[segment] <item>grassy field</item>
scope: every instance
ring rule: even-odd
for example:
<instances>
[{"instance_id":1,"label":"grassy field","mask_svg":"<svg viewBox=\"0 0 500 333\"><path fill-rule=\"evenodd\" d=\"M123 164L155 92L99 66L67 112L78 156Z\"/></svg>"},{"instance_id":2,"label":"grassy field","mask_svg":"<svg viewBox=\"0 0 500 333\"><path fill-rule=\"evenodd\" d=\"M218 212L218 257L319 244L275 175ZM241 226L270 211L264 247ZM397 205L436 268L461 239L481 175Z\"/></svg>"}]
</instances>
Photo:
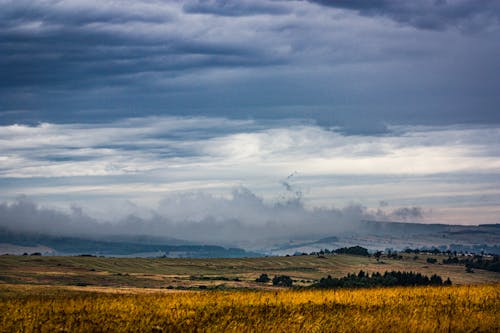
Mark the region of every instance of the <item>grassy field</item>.
<instances>
[{"instance_id":1,"label":"grassy field","mask_svg":"<svg viewBox=\"0 0 500 333\"><path fill-rule=\"evenodd\" d=\"M455 265L427 264L426 259L431 256L421 254L415 261L413 255L403 256L402 261L382 257L379 262L372 257L345 255L329 255L322 258L314 256L278 257L227 259L169 259L74 257L10 256L0 256L0 283L19 284L86 286L160 288L177 288L205 286L210 287L218 286L232 288L267 288L267 285L253 282L260 274L266 273L270 276L283 274L291 276L297 285L305 285L328 275L339 277L362 270L368 272L397 270L419 272L426 275L438 274L445 279L449 277L455 285L500 283L500 274L476 269L474 274L466 273L463 266ZM444 256L433 256L441 262Z\"/></svg>"},{"instance_id":2,"label":"grassy field","mask_svg":"<svg viewBox=\"0 0 500 333\"><path fill-rule=\"evenodd\" d=\"M13 285L0 287L0 325L2 332L194 332L358 332L498 332L500 328L500 284L468 286L392 288L325 291L316 290L238 291L189 291L185 292L162 290L127 293L122 294L85 292L53 287Z\"/></svg>"},{"instance_id":3,"label":"grassy field","mask_svg":"<svg viewBox=\"0 0 500 333\"><path fill-rule=\"evenodd\" d=\"M498 332L500 328L500 274L481 270L466 274L463 266L426 263L426 259L434 256L440 263L445 256L404 255L402 259L376 258L350 255L328 255L324 257L310 256L228 259L164 259L18 256L0 256L0 332L86 332L97 331L120 332L184 332L188 331L221 332L271 331L276 332L451 332ZM255 282L255 278L262 274L291 276L297 286L305 286L327 275L340 277L360 270L367 272L398 270L419 272L428 275L436 274L452 280L454 285L450 287L423 287L334 290L289 289ZM201 292L201 287L209 289Z\"/></svg>"}]
</instances>

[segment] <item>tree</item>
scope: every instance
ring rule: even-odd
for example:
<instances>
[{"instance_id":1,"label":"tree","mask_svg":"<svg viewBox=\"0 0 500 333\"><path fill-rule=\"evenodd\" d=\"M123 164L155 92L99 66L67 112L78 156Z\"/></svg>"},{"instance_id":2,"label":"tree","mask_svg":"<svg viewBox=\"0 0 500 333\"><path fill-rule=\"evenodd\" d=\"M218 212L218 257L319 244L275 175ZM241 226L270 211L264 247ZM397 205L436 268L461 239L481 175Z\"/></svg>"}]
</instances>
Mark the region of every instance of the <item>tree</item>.
<instances>
[{"instance_id":1,"label":"tree","mask_svg":"<svg viewBox=\"0 0 500 333\"><path fill-rule=\"evenodd\" d=\"M354 255L369 256L369 253L367 249L360 246L356 246L352 247L346 247L337 249L333 252L335 252L339 254L349 254Z\"/></svg>"},{"instance_id":2,"label":"tree","mask_svg":"<svg viewBox=\"0 0 500 333\"><path fill-rule=\"evenodd\" d=\"M256 282L266 283L270 281L271 280L268 276L268 275L264 273L262 274L261 274L259 278L256 279Z\"/></svg>"},{"instance_id":3,"label":"tree","mask_svg":"<svg viewBox=\"0 0 500 333\"><path fill-rule=\"evenodd\" d=\"M442 285L443 283L442 278L439 276L435 274L433 274L430 279L430 284L433 285Z\"/></svg>"},{"instance_id":4,"label":"tree","mask_svg":"<svg viewBox=\"0 0 500 333\"><path fill-rule=\"evenodd\" d=\"M293 285L293 281L289 276L283 275L279 275L281 276L275 276L272 280L273 285L276 286L290 287Z\"/></svg>"}]
</instances>

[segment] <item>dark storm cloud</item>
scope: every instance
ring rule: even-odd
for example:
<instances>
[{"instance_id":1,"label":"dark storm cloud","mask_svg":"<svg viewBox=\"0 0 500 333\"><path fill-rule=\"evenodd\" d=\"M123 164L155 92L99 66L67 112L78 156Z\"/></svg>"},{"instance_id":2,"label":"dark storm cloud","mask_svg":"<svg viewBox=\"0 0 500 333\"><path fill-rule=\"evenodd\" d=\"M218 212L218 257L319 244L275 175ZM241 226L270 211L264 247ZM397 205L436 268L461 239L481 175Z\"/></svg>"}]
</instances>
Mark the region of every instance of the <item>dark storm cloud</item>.
<instances>
[{"instance_id":1,"label":"dark storm cloud","mask_svg":"<svg viewBox=\"0 0 500 333\"><path fill-rule=\"evenodd\" d=\"M86 5L80 1L73 4L65 4L59 1L41 1L37 2L28 0L20 0L18 1L3 1L4 6L0 15L2 19L1 27L10 27L14 24L29 22L33 20L43 20L47 22L68 24L69 25L81 25L90 23L105 22L114 23L135 22L164 22L172 20L173 16L168 11L164 11L161 7L143 6L141 11L134 11L135 7L130 8L126 2L122 2L124 5L120 7L119 2L115 5L111 5L105 3L101 6Z\"/></svg>"},{"instance_id":2,"label":"dark storm cloud","mask_svg":"<svg viewBox=\"0 0 500 333\"><path fill-rule=\"evenodd\" d=\"M319 2L332 7L331 11L307 1L92 1L26 1L0 1L0 124L52 122L58 123L115 121L126 117L180 115L240 118L309 118L326 127L341 127L346 133L384 134L392 124L447 125L461 123L498 123L498 43L492 43L498 36L498 6L495 2L471 1L451 2L438 5L433 2L359 1ZM387 22L382 16L425 29L409 29ZM448 26L478 33L465 35Z\"/></svg>"},{"instance_id":3,"label":"dark storm cloud","mask_svg":"<svg viewBox=\"0 0 500 333\"><path fill-rule=\"evenodd\" d=\"M245 32L234 22L225 28L227 23L210 19L200 21L187 11L195 11L212 4L159 1L136 2L132 1L111 2L73 1L0 1L0 70L2 77L0 84L0 123L34 123L48 121L62 122L102 120L133 116L137 107L141 114L165 112L184 115L186 105L197 107L205 105L203 99L191 96L197 92L209 99L214 93L198 85L197 78L207 75L206 71L257 68L283 64L289 61L283 55L273 49L266 37L241 38L237 35ZM272 15L279 13L276 5L265 2L258 4L241 2L236 5L213 4L214 10L225 9L268 13ZM181 80L186 76L191 76L187 83Z\"/></svg>"},{"instance_id":4,"label":"dark storm cloud","mask_svg":"<svg viewBox=\"0 0 500 333\"><path fill-rule=\"evenodd\" d=\"M500 18L500 4L498 1L484 0L421 0L417 1L395 0L309 0L309 1L330 7L354 10L362 15L373 16L385 16L397 22L410 25L422 29L441 30L450 27L455 27L467 31L472 31L484 28L491 25L498 25Z\"/></svg>"},{"instance_id":5,"label":"dark storm cloud","mask_svg":"<svg viewBox=\"0 0 500 333\"><path fill-rule=\"evenodd\" d=\"M241 43L218 39L198 38L187 31L189 24L185 19L179 30L174 29L179 22L179 13L165 4L153 2L136 5L124 1L123 6L106 4L97 6L48 1L40 3L28 1L18 1L3 5L0 17L0 45L2 52L0 63L4 79L0 84L5 88L58 85L73 86L125 85L138 84L140 74L155 73L175 77L176 73L206 68L243 67L264 66L282 61L264 50Z\"/></svg>"},{"instance_id":6,"label":"dark storm cloud","mask_svg":"<svg viewBox=\"0 0 500 333\"><path fill-rule=\"evenodd\" d=\"M266 14L275 15L286 14L290 12L289 8L288 8L278 1L275 2L271 1L258 1L250 0L241 1L219 0L198 0L196 1L188 1L183 7L184 10L189 13L208 14L227 16L245 16Z\"/></svg>"}]
</instances>

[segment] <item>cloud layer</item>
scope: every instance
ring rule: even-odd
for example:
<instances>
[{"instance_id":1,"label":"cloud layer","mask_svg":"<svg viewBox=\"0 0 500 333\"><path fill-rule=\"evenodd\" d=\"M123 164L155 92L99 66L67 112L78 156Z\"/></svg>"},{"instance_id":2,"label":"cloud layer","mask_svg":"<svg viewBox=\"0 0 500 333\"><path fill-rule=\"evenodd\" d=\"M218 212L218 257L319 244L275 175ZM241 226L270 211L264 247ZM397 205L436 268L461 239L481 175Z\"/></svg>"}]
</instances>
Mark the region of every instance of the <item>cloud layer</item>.
<instances>
[{"instance_id":1,"label":"cloud layer","mask_svg":"<svg viewBox=\"0 0 500 333\"><path fill-rule=\"evenodd\" d=\"M385 132L387 124L405 125L498 124L498 65L499 45L498 5L493 1L420 1L416 3L401 1L236 1L57 1L1 0L0 5L0 69L4 78L0 84L0 123L79 122L91 123L148 115L200 115L239 118L310 118L325 126L340 126L352 133Z\"/></svg>"},{"instance_id":2,"label":"cloud layer","mask_svg":"<svg viewBox=\"0 0 500 333\"><path fill-rule=\"evenodd\" d=\"M500 6L496 1L482 0L426 0L416 1L382 0L371 1L361 0L342 0L338 1L318 0L311 0L311 2L336 8L343 8L356 11L362 15L373 16L385 16L397 22L410 25L420 29L442 30L448 28L456 28L466 31L474 31L480 29L485 29L492 26L498 25L500 18Z\"/></svg>"},{"instance_id":3,"label":"cloud layer","mask_svg":"<svg viewBox=\"0 0 500 333\"><path fill-rule=\"evenodd\" d=\"M331 207L335 205L347 206L354 201L375 210L381 200L389 201L395 217L402 219L421 216L419 210L404 210L409 206L424 206L437 212L444 207L483 206L484 222L493 222L497 217L492 205L499 196L498 185L500 166L498 143L500 132L496 127L391 127L388 135L346 135L334 129L326 129L308 122L294 120L280 121L232 120L224 118L157 117L127 119L111 123L93 124L56 124L44 123L37 126L13 125L0 127L0 182L3 186L1 199L8 200L24 194L63 206L75 203L85 206L93 217L117 220L137 211L124 209L123 201L146 207L156 207L162 197L171 193L204 191L209 194L227 198L235 186L248 187L270 205L298 197L308 209ZM465 223L478 223L479 216L463 215L459 218L449 211L444 220ZM232 214L241 208L228 205L217 216L226 210Z\"/></svg>"},{"instance_id":4,"label":"cloud layer","mask_svg":"<svg viewBox=\"0 0 500 333\"><path fill-rule=\"evenodd\" d=\"M283 176L298 170L310 176L351 174L368 175L417 175L462 172L497 172L500 167L498 147L491 145L499 139L499 131L495 128L392 128L393 134L384 136L349 136L311 124L291 121L286 123L229 120L222 118L162 118L130 119L112 123L87 125L83 124L63 125L44 123L37 126L13 125L1 127L0 141L2 166L0 176L7 178L89 176L104 176L170 172L175 173L202 171L206 174L212 173L218 179L224 179L223 174L230 170L234 178L258 175L264 171L268 174ZM185 180L196 179L195 175L186 175Z\"/></svg>"},{"instance_id":5,"label":"cloud layer","mask_svg":"<svg viewBox=\"0 0 500 333\"><path fill-rule=\"evenodd\" d=\"M371 211L360 205L350 205L340 209L333 208L308 210L304 208L299 198L268 205L259 197L247 189L239 187L233 190L230 198L223 198L200 192L188 192L172 194L162 199L157 208L148 210L145 215L129 214L117 221L108 221L90 217L79 207L73 206L69 212L41 206L26 197L20 197L11 202L0 203L0 226L14 231L60 235L100 237L111 235L115 236L142 235L179 239L204 243L215 243L229 246L264 247L281 242L304 239L318 239L329 235L359 232L359 222L363 220L389 219L393 216L405 221L408 216L413 222L424 218L420 207L407 208L387 213L381 210Z\"/></svg>"},{"instance_id":6,"label":"cloud layer","mask_svg":"<svg viewBox=\"0 0 500 333\"><path fill-rule=\"evenodd\" d=\"M359 207L354 219L381 211L386 219L421 219L452 223L493 223L499 221L500 124L499 101L500 43L499 4L494 1L451 0L445 1L282 1L260 0L118 1L0 0L0 199L3 209L22 207L43 219L39 210L55 208L65 216L48 213L55 220L80 221L69 207L80 207L88 223L125 223L132 215L144 223L172 225L182 220L210 235L211 230L246 230L257 237L252 228L273 221L279 230L290 219L290 231L307 219L328 230L330 220L351 221L351 213L334 207ZM17 196L27 194L37 205L15 201ZM188 202L195 202L200 211L198 216ZM175 224L179 233L191 230Z\"/></svg>"}]
</instances>

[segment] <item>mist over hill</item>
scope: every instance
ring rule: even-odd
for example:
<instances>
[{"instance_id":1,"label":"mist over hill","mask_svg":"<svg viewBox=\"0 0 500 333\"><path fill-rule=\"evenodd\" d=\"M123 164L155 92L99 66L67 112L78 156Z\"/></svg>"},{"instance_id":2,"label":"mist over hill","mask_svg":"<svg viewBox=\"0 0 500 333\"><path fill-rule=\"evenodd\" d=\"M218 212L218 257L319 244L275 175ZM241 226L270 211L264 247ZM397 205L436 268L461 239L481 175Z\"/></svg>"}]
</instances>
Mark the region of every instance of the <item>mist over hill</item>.
<instances>
[{"instance_id":1,"label":"mist over hill","mask_svg":"<svg viewBox=\"0 0 500 333\"><path fill-rule=\"evenodd\" d=\"M429 224L402 222L374 221L361 221L359 231L342 233L335 236L326 237L318 240L300 241L291 241L280 244L272 249L272 253L281 255L315 251L338 248L347 246L360 245L372 251L382 251L393 250L400 251L408 248L419 249L430 249L437 248L443 251L447 250L477 253L483 252L487 253L500 254L500 224L488 224L471 226L440 224Z\"/></svg>"},{"instance_id":2,"label":"mist over hill","mask_svg":"<svg viewBox=\"0 0 500 333\"><path fill-rule=\"evenodd\" d=\"M57 254L77 254L112 255L228 257L267 254L288 254L356 245L360 245L372 250L436 247L469 251L497 252L500 245L500 225L463 226L446 224L408 223L425 217L425 209L418 207L408 207L371 210L361 205L351 204L341 208L306 208L300 192L292 192L290 196L281 201L268 202L244 187L234 188L231 197L222 197L200 192L179 193L163 198L157 208L151 209L144 215L144 207L124 216L111 220L90 216L83 208L72 206L69 211L45 206L25 197L19 197L16 201L0 203L0 243L3 247L0 252L25 252L20 247L43 247L43 252ZM407 221L394 222L395 218Z\"/></svg>"},{"instance_id":3,"label":"mist over hill","mask_svg":"<svg viewBox=\"0 0 500 333\"><path fill-rule=\"evenodd\" d=\"M189 192L172 194L163 198L155 208L136 207L125 216L118 210L115 217L92 216L82 207L72 206L66 210L42 205L27 197L19 197L14 201L0 203L0 227L19 233L35 233L58 236L89 238L129 237L152 236L164 239L180 239L199 244L219 244L231 247L235 246L256 249L266 249L277 243L290 240L300 240L319 239L331 234L347 234L359 232L363 227L360 222L364 220L399 218L422 218L422 208L416 207L372 211L359 204L350 204L341 208L329 207L309 208L305 206L300 192L296 192L287 184L288 196L278 201L269 202L243 187L234 188L230 197L223 197L201 192Z\"/></svg>"},{"instance_id":4,"label":"mist over hill","mask_svg":"<svg viewBox=\"0 0 500 333\"><path fill-rule=\"evenodd\" d=\"M424 225L416 223L361 221L364 227L363 232L342 232L335 236L331 236L316 240L304 241L303 237L273 244L266 247L244 249L235 247L226 247L219 245L211 245L178 239L157 237L143 235L137 236L110 235L105 237L93 236L81 237L47 235L42 233L22 232L14 231L4 228L0 228L0 254L23 254L38 253L46 255L78 255L148 257L186 257L209 258L255 257L265 255L288 255L343 247L348 246L360 245L372 251L402 250L408 248L433 249L478 253L482 252L500 254L500 224L492 225L466 226L436 224Z\"/></svg>"},{"instance_id":5,"label":"mist over hill","mask_svg":"<svg viewBox=\"0 0 500 333\"><path fill-rule=\"evenodd\" d=\"M132 237L128 236L92 237L53 236L39 233L15 232L0 228L0 254L19 254L64 255L76 255L142 257L175 257L218 258L251 257L261 256L255 252L249 252L239 248L228 248L216 245L195 244L187 241L157 237L143 236Z\"/></svg>"}]
</instances>

